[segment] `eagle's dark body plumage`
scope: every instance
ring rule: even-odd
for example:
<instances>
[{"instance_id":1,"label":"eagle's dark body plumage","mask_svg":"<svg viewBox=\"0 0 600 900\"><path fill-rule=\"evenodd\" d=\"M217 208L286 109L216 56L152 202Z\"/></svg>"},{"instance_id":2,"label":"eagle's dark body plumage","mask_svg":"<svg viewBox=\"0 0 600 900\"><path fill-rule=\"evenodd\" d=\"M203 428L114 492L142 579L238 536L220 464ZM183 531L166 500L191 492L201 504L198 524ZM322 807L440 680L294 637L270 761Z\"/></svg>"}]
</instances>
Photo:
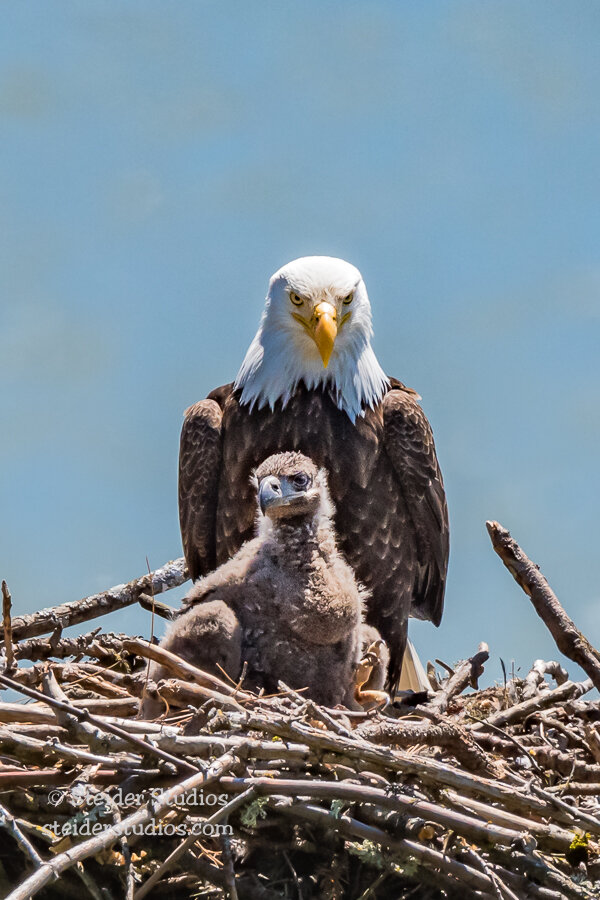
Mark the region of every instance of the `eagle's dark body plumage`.
<instances>
[{"instance_id":1,"label":"eagle's dark body plumage","mask_svg":"<svg viewBox=\"0 0 600 900\"><path fill-rule=\"evenodd\" d=\"M389 684L395 687L400 675L409 615L439 623L442 613L449 545L447 506L431 430L414 392L393 378L383 400L353 420L338 407L327 387L308 389L301 382L284 408L279 401L273 410L240 405L240 393L230 384L222 386L187 410L181 437L179 481L179 508L184 551L192 579L206 574L235 554L255 533L256 491L251 479L252 471L269 455L287 450L301 451L326 470L335 512L334 521L339 547L359 579L369 591L367 621L377 628L389 646L391 654Z\"/></svg>"}]
</instances>

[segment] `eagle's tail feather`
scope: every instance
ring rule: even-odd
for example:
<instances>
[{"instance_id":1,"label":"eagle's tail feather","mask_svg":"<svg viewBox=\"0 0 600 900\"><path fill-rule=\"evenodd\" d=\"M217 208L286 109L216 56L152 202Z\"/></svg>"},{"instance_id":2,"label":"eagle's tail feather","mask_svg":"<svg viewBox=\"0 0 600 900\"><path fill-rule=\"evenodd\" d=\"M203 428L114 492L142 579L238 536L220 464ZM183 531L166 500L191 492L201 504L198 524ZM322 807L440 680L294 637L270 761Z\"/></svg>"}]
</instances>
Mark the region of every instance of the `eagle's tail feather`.
<instances>
[{"instance_id":1,"label":"eagle's tail feather","mask_svg":"<svg viewBox=\"0 0 600 900\"><path fill-rule=\"evenodd\" d=\"M424 668L412 642L408 638L403 658L401 674L398 689L402 691L411 690L416 692L429 691L431 687Z\"/></svg>"}]
</instances>

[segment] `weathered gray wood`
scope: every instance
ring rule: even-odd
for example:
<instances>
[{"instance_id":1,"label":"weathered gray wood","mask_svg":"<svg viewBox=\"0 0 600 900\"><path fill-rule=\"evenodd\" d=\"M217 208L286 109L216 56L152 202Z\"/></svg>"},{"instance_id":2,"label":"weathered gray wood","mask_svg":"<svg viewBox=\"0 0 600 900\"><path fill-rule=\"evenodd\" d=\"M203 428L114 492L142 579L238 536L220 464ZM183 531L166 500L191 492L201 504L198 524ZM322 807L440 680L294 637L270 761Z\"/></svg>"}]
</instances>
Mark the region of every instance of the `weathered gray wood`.
<instances>
[{"instance_id":1,"label":"weathered gray wood","mask_svg":"<svg viewBox=\"0 0 600 900\"><path fill-rule=\"evenodd\" d=\"M138 602L141 594L157 595L183 584L189 579L184 558L180 558L166 564L153 572L132 580L128 583L115 586L106 591L75 601L44 609L28 615L12 618L12 640L20 640L51 632L58 628L66 628L124 608Z\"/></svg>"}]
</instances>

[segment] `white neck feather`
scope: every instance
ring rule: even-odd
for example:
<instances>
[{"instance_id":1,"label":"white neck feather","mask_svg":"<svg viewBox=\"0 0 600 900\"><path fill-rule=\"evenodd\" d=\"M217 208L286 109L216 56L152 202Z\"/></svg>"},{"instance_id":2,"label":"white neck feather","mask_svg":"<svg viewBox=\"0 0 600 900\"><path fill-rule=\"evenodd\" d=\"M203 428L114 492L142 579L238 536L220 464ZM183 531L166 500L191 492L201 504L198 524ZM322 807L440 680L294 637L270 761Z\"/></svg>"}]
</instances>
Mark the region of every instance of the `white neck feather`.
<instances>
[{"instance_id":1,"label":"white neck feather","mask_svg":"<svg viewBox=\"0 0 600 900\"><path fill-rule=\"evenodd\" d=\"M326 370L323 365L313 341L300 329L281 326L270 318L268 302L259 328L246 354L235 381L235 389L241 389L241 404L260 409L268 404L272 410L279 400L284 408L302 380L308 389L322 388L328 390L339 409L343 410L353 422L369 407L373 408L380 402L389 386L389 381L378 362L370 343L371 330L370 321L364 323L366 327L350 331L347 336L340 334L334 353Z\"/></svg>"}]
</instances>

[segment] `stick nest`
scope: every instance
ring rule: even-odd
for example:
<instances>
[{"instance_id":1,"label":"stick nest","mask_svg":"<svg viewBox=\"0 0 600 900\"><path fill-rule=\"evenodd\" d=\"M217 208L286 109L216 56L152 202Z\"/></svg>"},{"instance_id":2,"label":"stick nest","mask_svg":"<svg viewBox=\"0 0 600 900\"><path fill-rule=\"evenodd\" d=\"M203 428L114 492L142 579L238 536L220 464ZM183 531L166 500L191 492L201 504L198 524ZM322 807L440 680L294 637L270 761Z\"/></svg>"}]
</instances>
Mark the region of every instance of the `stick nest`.
<instances>
[{"instance_id":1,"label":"stick nest","mask_svg":"<svg viewBox=\"0 0 600 900\"><path fill-rule=\"evenodd\" d=\"M139 638L97 631L73 639L61 636L69 614L48 611L11 620L9 591L4 584L4 643L0 687L16 692L0 705L0 895L10 899L90 897L100 900L139 900L143 897L358 900L369 898L480 898L553 900L600 897L600 703L586 698L595 685L593 663L588 680L572 681L557 662L537 660L526 677L508 676L503 684L481 690L476 685L488 656L487 645L453 667L429 665L430 692L398 698L389 708L363 713L324 709L282 683L277 696L263 697L209 674ZM147 590L158 584L147 577L105 593L148 605ZM138 718L139 702L145 692L164 703L163 716L149 723ZM147 680L147 661L158 657L173 676L157 685ZM111 610L98 594L87 599L90 618Z\"/></svg>"}]
</instances>

